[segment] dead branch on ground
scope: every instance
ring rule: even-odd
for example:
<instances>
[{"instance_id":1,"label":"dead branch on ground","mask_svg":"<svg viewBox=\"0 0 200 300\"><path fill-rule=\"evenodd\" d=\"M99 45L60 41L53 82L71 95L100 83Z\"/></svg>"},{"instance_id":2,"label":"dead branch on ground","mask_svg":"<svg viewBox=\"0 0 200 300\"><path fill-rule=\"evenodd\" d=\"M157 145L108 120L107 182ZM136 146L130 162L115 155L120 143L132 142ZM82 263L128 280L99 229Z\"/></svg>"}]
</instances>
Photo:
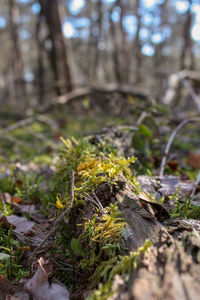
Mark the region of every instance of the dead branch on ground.
<instances>
[{"instance_id":1,"label":"dead branch on ground","mask_svg":"<svg viewBox=\"0 0 200 300\"><path fill-rule=\"evenodd\" d=\"M50 109L54 106L68 103L75 100L79 100L86 97L93 95L102 94L108 94L119 93L123 95L130 95L139 99L148 101L150 104L155 103L155 99L154 99L149 95L145 92L139 91L128 85L108 84L107 85L90 87L85 87L73 90L72 92L67 93L55 98L52 102L42 107L41 106L40 112L43 113L47 112Z\"/></svg>"}]
</instances>

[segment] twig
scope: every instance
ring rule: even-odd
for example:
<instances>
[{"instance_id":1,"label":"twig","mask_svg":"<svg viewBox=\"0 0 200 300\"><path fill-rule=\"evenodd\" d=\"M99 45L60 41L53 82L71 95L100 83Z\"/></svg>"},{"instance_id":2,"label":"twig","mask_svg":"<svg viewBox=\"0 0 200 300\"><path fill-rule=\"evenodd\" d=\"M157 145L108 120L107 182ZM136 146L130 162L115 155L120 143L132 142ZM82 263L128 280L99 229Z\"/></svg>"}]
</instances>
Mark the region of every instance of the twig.
<instances>
[{"instance_id":1,"label":"twig","mask_svg":"<svg viewBox=\"0 0 200 300\"><path fill-rule=\"evenodd\" d=\"M159 176L162 177L164 174L166 164L167 160L167 156L168 156L171 145L177 133L183 126L189 122L191 122L200 121L200 118L190 118L186 119L179 124L174 130L171 135L166 146L163 157L161 163Z\"/></svg>"},{"instance_id":2,"label":"twig","mask_svg":"<svg viewBox=\"0 0 200 300\"><path fill-rule=\"evenodd\" d=\"M106 94L119 93L125 95L131 95L134 97L139 98L145 100L147 100L150 104L155 103L155 100L149 95L145 92L134 89L132 86L128 85L121 85L110 83L112 84L106 84L102 86L84 87L76 89L71 92L62 95L58 97L49 103L40 108L40 113L42 113L46 112L50 109L55 105L66 104L72 101L87 97L96 94Z\"/></svg>"},{"instance_id":3,"label":"twig","mask_svg":"<svg viewBox=\"0 0 200 300\"><path fill-rule=\"evenodd\" d=\"M191 198L193 198L195 194L197 187L200 181L200 170L197 177L197 178L195 182L195 186L194 187L191 194Z\"/></svg>"},{"instance_id":4,"label":"twig","mask_svg":"<svg viewBox=\"0 0 200 300\"><path fill-rule=\"evenodd\" d=\"M38 251L42 248L44 244L48 241L50 237L54 235L59 225L63 220L65 217L69 212L73 204L74 198L74 173L75 172L71 171L71 177L70 194L70 201L69 205L65 210L55 221L53 225L53 227L49 233L48 233L44 239L40 244L33 252L30 258L30 263L32 263L32 262L36 256Z\"/></svg>"},{"instance_id":5,"label":"twig","mask_svg":"<svg viewBox=\"0 0 200 300\"><path fill-rule=\"evenodd\" d=\"M140 126L143 121L148 115L149 114L145 111L143 111L136 122L136 126Z\"/></svg>"},{"instance_id":6,"label":"twig","mask_svg":"<svg viewBox=\"0 0 200 300\"><path fill-rule=\"evenodd\" d=\"M195 103L199 112L200 112L200 99L195 92L191 86L185 79L181 79L180 81L184 87L188 90L190 95L191 95L191 97Z\"/></svg>"},{"instance_id":7,"label":"twig","mask_svg":"<svg viewBox=\"0 0 200 300\"><path fill-rule=\"evenodd\" d=\"M97 197L93 192L93 194L95 198L95 201L89 194L85 193L86 194L82 196L84 197L85 201L89 201L96 205L99 209L101 213L104 213L104 209L101 203Z\"/></svg>"},{"instance_id":8,"label":"twig","mask_svg":"<svg viewBox=\"0 0 200 300\"><path fill-rule=\"evenodd\" d=\"M163 102L164 103L168 105L171 104L176 97L179 89L179 85L180 83L189 90L189 92L198 107L198 111L200 107L198 96L194 93L194 92L190 85L185 81L188 80L192 80L196 85L197 83L199 87L200 79L200 73L192 71L186 70L181 70L181 71L171 74L169 78L168 87L164 96L162 100Z\"/></svg>"},{"instance_id":9,"label":"twig","mask_svg":"<svg viewBox=\"0 0 200 300\"><path fill-rule=\"evenodd\" d=\"M0 138L4 137L7 134L11 131L13 131L19 128L25 127L25 126L29 125L35 121L36 121L47 124L49 126L55 128L57 127L57 124L53 121L47 117L42 115L39 115L39 114L34 117L30 117L19 121L7 127L2 129L0 133Z\"/></svg>"}]
</instances>

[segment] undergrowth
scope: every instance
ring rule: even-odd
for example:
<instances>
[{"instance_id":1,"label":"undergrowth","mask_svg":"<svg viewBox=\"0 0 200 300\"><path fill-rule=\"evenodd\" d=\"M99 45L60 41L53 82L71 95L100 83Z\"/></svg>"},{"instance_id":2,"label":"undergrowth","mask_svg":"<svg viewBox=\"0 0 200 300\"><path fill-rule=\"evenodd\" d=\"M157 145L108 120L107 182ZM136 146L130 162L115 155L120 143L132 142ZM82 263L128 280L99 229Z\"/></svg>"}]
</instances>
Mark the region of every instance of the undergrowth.
<instances>
[{"instance_id":1,"label":"undergrowth","mask_svg":"<svg viewBox=\"0 0 200 300\"><path fill-rule=\"evenodd\" d=\"M21 261L23 257L24 252L30 248L23 245L23 244L16 240L13 236L13 232L11 227L7 230L3 228L2 224L0 224L0 275L5 277L6 278L11 279L15 282L19 282L20 279L28 275L29 271L21 264Z\"/></svg>"}]
</instances>

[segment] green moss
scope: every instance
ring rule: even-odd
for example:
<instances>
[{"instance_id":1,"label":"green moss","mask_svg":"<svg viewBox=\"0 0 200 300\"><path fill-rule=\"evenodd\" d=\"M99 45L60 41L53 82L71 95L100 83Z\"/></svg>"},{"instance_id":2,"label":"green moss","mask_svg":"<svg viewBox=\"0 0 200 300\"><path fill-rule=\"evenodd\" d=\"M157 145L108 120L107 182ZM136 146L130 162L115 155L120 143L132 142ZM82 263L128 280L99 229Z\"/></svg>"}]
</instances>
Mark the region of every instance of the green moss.
<instances>
[{"instance_id":1,"label":"green moss","mask_svg":"<svg viewBox=\"0 0 200 300\"><path fill-rule=\"evenodd\" d=\"M103 279L103 284L101 283L99 284L98 289L93 292L88 298L87 296L87 300L94 300L107 299L113 294L117 292L117 290L113 291L111 289L113 279L115 275L129 275L132 271L136 269L137 265L137 263L142 254L144 254L152 244L151 242L147 240L142 247L138 248L138 250L133 252L130 252L129 255L122 255L114 256L108 261L104 261L101 266L98 267L99 271L101 271L101 276Z\"/></svg>"},{"instance_id":2,"label":"green moss","mask_svg":"<svg viewBox=\"0 0 200 300\"><path fill-rule=\"evenodd\" d=\"M119 157L116 155L114 147L110 141L104 141L100 142L96 145L92 144L91 143L89 138L84 138L79 141L74 138L70 140L61 139L65 145L65 149L62 149L58 160L58 165L55 177L55 190L58 193L62 193L62 205L66 206L70 199L69 193L70 185L70 174L71 170L75 170L75 184L74 188L75 196L75 201L83 200L86 193L92 193L99 184L106 182L114 184L119 174L123 174L130 179L131 175L130 164L136 162L134 157L126 159L123 157ZM60 197L57 203L58 208L60 208Z\"/></svg>"},{"instance_id":3,"label":"green moss","mask_svg":"<svg viewBox=\"0 0 200 300\"><path fill-rule=\"evenodd\" d=\"M74 188L74 204L71 212L72 217L69 216L69 224L62 229L56 243L56 252L59 251L63 258L67 256L77 257L78 253L81 258L78 268L84 278L89 278L86 280L92 280L94 286L102 280L102 271L106 262L108 262L112 265L112 259L116 256L127 254L127 250L123 241L123 234L126 228L126 222L122 219L122 214L118 208L117 204L111 204L103 209L95 207L96 211L91 218L82 219L82 224L74 224L74 220L73 216L80 213L79 208L84 209L86 205L85 198L92 194L99 185L103 183L108 183L112 185L117 184L118 175L122 174L129 180L133 179L130 167L135 161L134 157L127 159L117 155L114 147L110 141L99 141L93 145L91 138L84 138L79 140L73 139L69 140L62 140L66 148L60 150L55 177L53 192L55 196L54 202L56 205L59 213L68 205L70 198L70 176L71 170L74 170L75 177ZM79 236L73 236L73 232L79 232ZM66 251L66 246L71 252Z\"/></svg>"},{"instance_id":4,"label":"green moss","mask_svg":"<svg viewBox=\"0 0 200 300\"><path fill-rule=\"evenodd\" d=\"M123 221L122 215L117 206L117 204L110 204L110 206L105 208L105 213L95 214L92 220L88 219L85 221L83 231L79 238L79 239L84 250L84 258L80 261L80 265L81 269L85 272L86 271L93 275L92 276L93 284L99 281L101 276L101 272L105 261L109 260L118 254L124 252L123 246L121 241L127 224Z\"/></svg>"}]
</instances>

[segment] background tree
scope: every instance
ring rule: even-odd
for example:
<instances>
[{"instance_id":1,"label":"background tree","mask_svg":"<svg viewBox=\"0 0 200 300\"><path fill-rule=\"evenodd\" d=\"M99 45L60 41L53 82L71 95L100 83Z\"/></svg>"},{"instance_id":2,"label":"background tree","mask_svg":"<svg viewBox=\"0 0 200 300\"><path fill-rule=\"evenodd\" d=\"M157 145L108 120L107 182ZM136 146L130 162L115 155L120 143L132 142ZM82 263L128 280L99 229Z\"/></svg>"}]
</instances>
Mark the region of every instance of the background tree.
<instances>
[{"instance_id":1,"label":"background tree","mask_svg":"<svg viewBox=\"0 0 200 300\"><path fill-rule=\"evenodd\" d=\"M0 33L1 39L0 52L1 56L0 69L1 73L0 84L0 102L8 103L17 93L20 103L25 102L32 106L48 102L55 95L60 95L80 86L100 85L106 83L128 84L140 89L150 91L153 96L160 97L167 86L168 78L170 74L185 68L199 71L200 63L199 45L200 37L197 30L200 25L200 3L196 0L160 0L156 1L138 0L130 1L126 0L98 1L74 0L70 1L60 0L51 1L43 0L2 0L0 4ZM26 97L23 96L26 90Z\"/></svg>"},{"instance_id":2,"label":"background tree","mask_svg":"<svg viewBox=\"0 0 200 300\"><path fill-rule=\"evenodd\" d=\"M48 29L49 34L48 39L50 41L49 46L49 58L55 81L59 84L63 85L62 89L58 86L56 86L56 91L59 96L63 92L68 92L72 90L72 77L70 68L68 60L68 55L67 50L65 46L65 43L62 30L62 26L59 9L59 4L60 2L56 0L52 1L44 0L40 0L41 9L40 14L45 18ZM41 15L40 18L41 21Z\"/></svg>"}]
</instances>

